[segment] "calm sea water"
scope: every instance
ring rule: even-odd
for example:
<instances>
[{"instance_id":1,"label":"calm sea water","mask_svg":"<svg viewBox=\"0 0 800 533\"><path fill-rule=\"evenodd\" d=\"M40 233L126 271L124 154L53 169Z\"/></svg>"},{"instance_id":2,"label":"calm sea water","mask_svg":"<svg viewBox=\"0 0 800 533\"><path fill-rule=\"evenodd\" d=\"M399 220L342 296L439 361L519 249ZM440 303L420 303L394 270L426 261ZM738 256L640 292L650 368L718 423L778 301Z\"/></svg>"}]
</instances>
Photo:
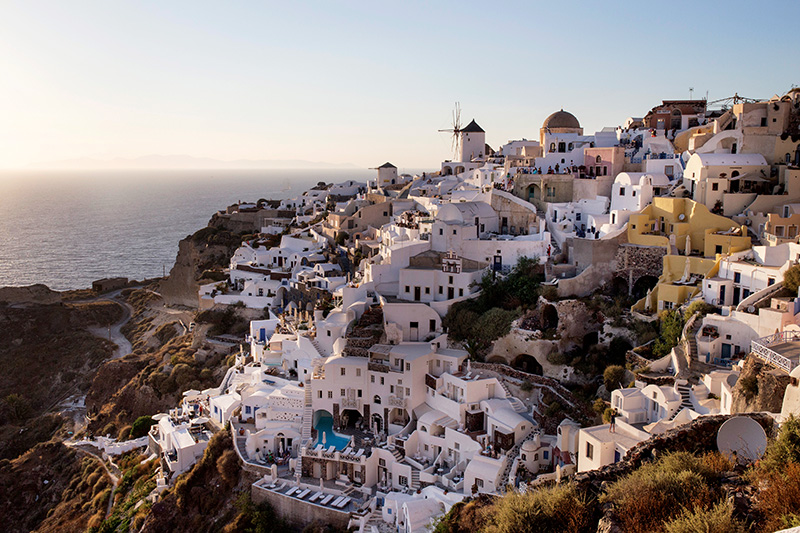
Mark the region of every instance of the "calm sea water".
<instances>
[{"instance_id":1,"label":"calm sea water","mask_svg":"<svg viewBox=\"0 0 800 533\"><path fill-rule=\"evenodd\" d=\"M178 241L206 225L213 213L239 200L275 199L296 196L320 181L337 182L352 179L364 181L374 175L374 170L332 170L136 171L0 172L0 287L43 283L56 290L87 288L95 279L117 276L139 279L161 276L164 269L168 273L174 262L178 248Z\"/></svg>"}]
</instances>

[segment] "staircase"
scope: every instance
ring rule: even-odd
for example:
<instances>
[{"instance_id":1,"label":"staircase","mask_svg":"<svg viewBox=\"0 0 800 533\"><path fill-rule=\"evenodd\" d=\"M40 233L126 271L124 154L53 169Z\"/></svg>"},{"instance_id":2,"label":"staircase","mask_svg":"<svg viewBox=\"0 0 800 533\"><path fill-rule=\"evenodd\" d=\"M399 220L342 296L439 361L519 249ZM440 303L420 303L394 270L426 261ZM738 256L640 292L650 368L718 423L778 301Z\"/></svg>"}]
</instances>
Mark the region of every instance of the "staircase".
<instances>
[{"instance_id":1,"label":"staircase","mask_svg":"<svg viewBox=\"0 0 800 533\"><path fill-rule=\"evenodd\" d=\"M390 450L395 459L399 462L402 462L404 458L403 454L395 447L392 447Z\"/></svg>"},{"instance_id":2,"label":"staircase","mask_svg":"<svg viewBox=\"0 0 800 533\"><path fill-rule=\"evenodd\" d=\"M237 449L242 459L249 460L249 456L246 450L246 437L240 437L238 435L235 439Z\"/></svg>"},{"instance_id":3,"label":"staircase","mask_svg":"<svg viewBox=\"0 0 800 533\"><path fill-rule=\"evenodd\" d=\"M687 383L676 383L676 389L681 397L681 403L678 409L670 418L669 420L674 420L680 411L686 408L693 409L694 407L691 400L691 385Z\"/></svg>"},{"instance_id":4,"label":"staircase","mask_svg":"<svg viewBox=\"0 0 800 533\"><path fill-rule=\"evenodd\" d=\"M523 443L534 438L537 432L531 432L521 441L517 443L506 453L507 461L501 480L501 483L498 488L504 492L506 487L512 482L509 478L514 461L519 455L520 450Z\"/></svg>"},{"instance_id":5,"label":"staircase","mask_svg":"<svg viewBox=\"0 0 800 533\"><path fill-rule=\"evenodd\" d=\"M696 320L692 327L687 334L688 338L689 352L687 355L690 359L690 361L698 361L698 348L696 338L698 332L702 324L702 320Z\"/></svg>"},{"instance_id":6,"label":"staircase","mask_svg":"<svg viewBox=\"0 0 800 533\"><path fill-rule=\"evenodd\" d=\"M316 338L317 337L308 337L318 354L322 357L326 357L319 343Z\"/></svg>"},{"instance_id":7,"label":"staircase","mask_svg":"<svg viewBox=\"0 0 800 533\"><path fill-rule=\"evenodd\" d=\"M411 489L415 490L419 489L421 485L420 482L420 474L418 470L412 466L411 479L410 481L411 485Z\"/></svg>"},{"instance_id":8,"label":"staircase","mask_svg":"<svg viewBox=\"0 0 800 533\"><path fill-rule=\"evenodd\" d=\"M514 411L518 413L527 413L528 409L522 401L512 395L510 391L504 382L501 382L501 388L505 391L506 395L506 399L510 402Z\"/></svg>"},{"instance_id":9,"label":"staircase","mask_svg":"<svg viewBox=\"0 0 800 533\"><path fill-rule=\"evenodd\" d=\"M305 382L305 390L303 420L301 436L302 440L302 446L309 446L311 441L313 412L312 401L312 392L309 378Z\"/></svg>"}]
</instances>

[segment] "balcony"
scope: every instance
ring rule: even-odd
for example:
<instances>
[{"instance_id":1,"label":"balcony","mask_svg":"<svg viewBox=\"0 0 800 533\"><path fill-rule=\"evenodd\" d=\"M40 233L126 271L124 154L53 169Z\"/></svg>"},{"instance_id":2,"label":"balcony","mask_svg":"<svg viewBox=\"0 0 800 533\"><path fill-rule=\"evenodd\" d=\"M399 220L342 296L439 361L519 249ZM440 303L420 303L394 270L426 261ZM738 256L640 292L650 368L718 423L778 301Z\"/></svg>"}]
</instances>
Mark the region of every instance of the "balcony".
<instances>
[{"instance_id":1,"label":"balcony","mask_svg":"<svg viewBox=\"0 0 800 533\"><path fill-rule=\"evenodd\" d=\"M407 401L405 398L401 398L396 396L389 396L387 401L388 405L395 407L405 408L406 406Z\"/></svg>"}]
</instances>

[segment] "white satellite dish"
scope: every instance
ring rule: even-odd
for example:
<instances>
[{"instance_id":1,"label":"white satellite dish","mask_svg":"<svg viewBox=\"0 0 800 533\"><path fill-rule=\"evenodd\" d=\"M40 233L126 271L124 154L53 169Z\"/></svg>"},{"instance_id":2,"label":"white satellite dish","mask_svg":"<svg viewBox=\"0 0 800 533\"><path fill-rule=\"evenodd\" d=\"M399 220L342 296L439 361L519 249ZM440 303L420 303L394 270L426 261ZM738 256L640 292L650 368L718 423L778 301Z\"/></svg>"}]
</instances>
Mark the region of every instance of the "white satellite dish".
<instances>
[{"instance_id":1,"label":"white satellite dish","mask_svg":"<svg viewBox=\"0 0 800 533\"><path fill-rule=\"evenodd\" d=\"M678 218L682 221L685 220L686 216L684 213L680 213Z\"/></svg>"},{"instance_id":2,"label":"white satellite dish","mask_svg":"<svg viewBox=\"0 0 800 533\"><path fill-rule=\"evenodd\" d=\"M760 424L749 417L738 416L729 419L719 428L717 436L717 445L720 452L742 464L754 462L762 457L767 447L767 439L766 432Z\"/></svg>"}]
</instances>

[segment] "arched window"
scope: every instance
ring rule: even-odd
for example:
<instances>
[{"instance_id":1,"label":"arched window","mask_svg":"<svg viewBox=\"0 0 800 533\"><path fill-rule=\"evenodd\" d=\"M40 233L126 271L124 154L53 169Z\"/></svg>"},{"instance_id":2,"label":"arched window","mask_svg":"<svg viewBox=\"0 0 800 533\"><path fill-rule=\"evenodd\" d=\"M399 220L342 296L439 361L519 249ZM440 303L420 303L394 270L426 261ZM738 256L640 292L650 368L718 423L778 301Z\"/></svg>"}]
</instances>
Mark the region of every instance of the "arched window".
<instances>
[{"instance_id":1,"label":"arched window","mask_svg":"<svg viewBox=\"0 0 800 533\"><path fill-rule=\"evenodd\" d=\"M555 152L556 150L556 144L551 142L549 150L551 152Z\"/></svg>"},{"instance_id":2,"label":"arched window","mask_svg":"<svg viewBox=\"0 0 800 533\"><path fill-rule=\"evenodd\" d=\"M739 172L737 171L733 171L731 175L732 178L735 177L739 176Z\"/></svg>"},{"instance_id":3,"label":"arched window","mask_svg":"<svg viewBox=\"0 0 800 533\"><path fill-rule=\"evenodd\" d=\"M596 158L596 163L601 163L602 161L602 159L600 155L597 155Z\"/></svg>"},{"instance_id":4,"label":"arched window","mask_svg":"<svg viewBox=\"0 0 800 533\"><path fill-rule=\"evenodd\" d=\"M377 404L381 404L381 399L379 395L375 395L373 401L373 403Z\"/></svg>"}]
</instances>

